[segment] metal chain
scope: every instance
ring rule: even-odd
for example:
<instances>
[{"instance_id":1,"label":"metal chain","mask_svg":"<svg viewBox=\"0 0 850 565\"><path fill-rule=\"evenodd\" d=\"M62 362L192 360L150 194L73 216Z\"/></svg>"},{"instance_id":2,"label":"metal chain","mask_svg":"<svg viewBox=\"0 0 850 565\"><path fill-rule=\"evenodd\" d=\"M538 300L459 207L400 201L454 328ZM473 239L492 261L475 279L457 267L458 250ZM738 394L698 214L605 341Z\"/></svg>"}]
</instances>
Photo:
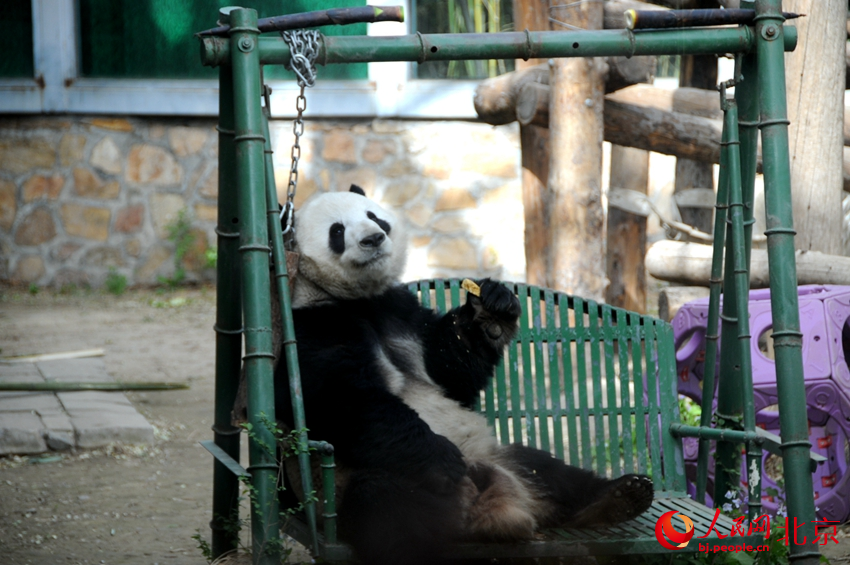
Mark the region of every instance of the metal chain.
<instances>
[{"instance_id":1,"label":"metal chain","mask_svg":"<svg viewBox=\"0 0 850 565\"><path fill-rule=\"evenodd\" d=\"M281 211L280 217L283 224L282 234L292 243L294 201L298 179L298 166L301 155L300 137L304 134L303 114L307 106L305 94L305 88L314 86L316 76L315 61L318 55L320 33L315 30L293 30L281 32L281 35L290 48L291 56L290 63L285 66L295 72L300 89L296 102L297 115L293 123L294 142L291 151L291 165L288 184L286 202Z\"/></svg>"}]
</instances>

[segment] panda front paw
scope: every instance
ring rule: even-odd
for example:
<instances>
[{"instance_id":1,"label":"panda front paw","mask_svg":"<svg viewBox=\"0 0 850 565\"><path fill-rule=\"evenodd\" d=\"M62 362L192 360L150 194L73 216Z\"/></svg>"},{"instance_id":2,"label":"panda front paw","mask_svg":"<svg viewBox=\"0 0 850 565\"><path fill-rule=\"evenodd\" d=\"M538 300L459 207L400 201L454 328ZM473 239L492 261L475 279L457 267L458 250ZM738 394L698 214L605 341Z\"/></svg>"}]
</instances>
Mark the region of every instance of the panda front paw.
<instances>
[{"instance_id":1,"label":"panda front paw","mask_svg":"<svg viewBox=\"0 0 850 565\"><path fill-rule=\"evenodd\" d=\"M519 300L510 289L501 283L487 278L478 283L480 290L480 296L469 293L467 297L467 302L473 309L475 313L473 318L481 327L487 337L500 345L504 345L513 338L517 330L517 324L521 311Z\"/></svg>"}]
</instances>

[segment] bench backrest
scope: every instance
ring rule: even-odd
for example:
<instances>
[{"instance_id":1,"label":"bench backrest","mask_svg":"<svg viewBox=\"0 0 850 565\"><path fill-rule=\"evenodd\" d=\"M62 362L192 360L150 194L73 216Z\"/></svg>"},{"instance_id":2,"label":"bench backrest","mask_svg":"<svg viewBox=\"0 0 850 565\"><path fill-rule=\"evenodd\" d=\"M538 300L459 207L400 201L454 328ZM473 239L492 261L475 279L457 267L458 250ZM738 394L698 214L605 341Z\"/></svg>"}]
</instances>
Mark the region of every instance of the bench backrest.
<instances>
[{"instance_id":1,"label":"bench backrest","mask_svg":"<svg viewBox=\"0 0 850 565\"><path fill-rule=\"evenodd\" d=\"M479 410L486 415L499 440L504 444L519 442L548 451L573 465L614 477L626 473L650 474L658 491L685 492L685 477L681 441L669 435L668 424L679 421L672 326L658 319L531 285L505 283L515 291L523 308L518 337L508 349L489 386L482 392ZM417 281L408 285L424 306L443 312L462 304L466 297L458 279Z\"/></svg>"}]
</instances>

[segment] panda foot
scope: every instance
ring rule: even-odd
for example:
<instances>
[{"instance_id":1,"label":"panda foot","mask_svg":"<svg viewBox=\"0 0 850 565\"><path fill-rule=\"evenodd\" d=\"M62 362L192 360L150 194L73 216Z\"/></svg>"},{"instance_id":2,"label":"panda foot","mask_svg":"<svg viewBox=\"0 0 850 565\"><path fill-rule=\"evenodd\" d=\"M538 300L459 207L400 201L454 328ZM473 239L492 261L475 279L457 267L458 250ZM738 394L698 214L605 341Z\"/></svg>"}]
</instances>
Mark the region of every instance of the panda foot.
<instances>
[{"instance_id":1,"label":"panda foot","mask_svg":"<svg viewBox=\"0 0 850 565\"><path fill-rule=\"evenodd\" d=\"M607 488L597 500L584 509L571 521L571 525L578 527L602 527L633 519L647 510L652 504L654 491L653 484L650 478L644 475L629 474L611 481Z\"/></svg>"}]
</instances>

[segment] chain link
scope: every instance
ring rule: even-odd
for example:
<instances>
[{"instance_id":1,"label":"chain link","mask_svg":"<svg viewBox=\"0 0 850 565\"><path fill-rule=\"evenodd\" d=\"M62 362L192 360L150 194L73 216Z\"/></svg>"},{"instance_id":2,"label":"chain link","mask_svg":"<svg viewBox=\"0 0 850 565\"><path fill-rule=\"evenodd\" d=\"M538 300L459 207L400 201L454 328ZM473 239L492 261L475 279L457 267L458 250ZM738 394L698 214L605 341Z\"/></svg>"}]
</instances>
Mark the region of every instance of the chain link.
<instances>
[{"instance_id":1,"label":"chain link","mask_svg":"<svg viewBox=\"0 0 850 565\"><path fill-rule=\"evenodd\" d=\"M290 48L291 57L290 63L285 66L296 74L300 90L296 103L297 114L293 124L294 142L291 151L291 165L287 190L286 202L281 211L280 216L283 226L282 234L287 237L287 241L291 243L294 230L293 225L294 201L298 179L298 166L301 155L300 137L304 134L303 114L307 107L305 88L314 86L316 76L315 61L318 55L320 33L315 30L282 31L281 35Z\"/></svg>"}]
</instances>

